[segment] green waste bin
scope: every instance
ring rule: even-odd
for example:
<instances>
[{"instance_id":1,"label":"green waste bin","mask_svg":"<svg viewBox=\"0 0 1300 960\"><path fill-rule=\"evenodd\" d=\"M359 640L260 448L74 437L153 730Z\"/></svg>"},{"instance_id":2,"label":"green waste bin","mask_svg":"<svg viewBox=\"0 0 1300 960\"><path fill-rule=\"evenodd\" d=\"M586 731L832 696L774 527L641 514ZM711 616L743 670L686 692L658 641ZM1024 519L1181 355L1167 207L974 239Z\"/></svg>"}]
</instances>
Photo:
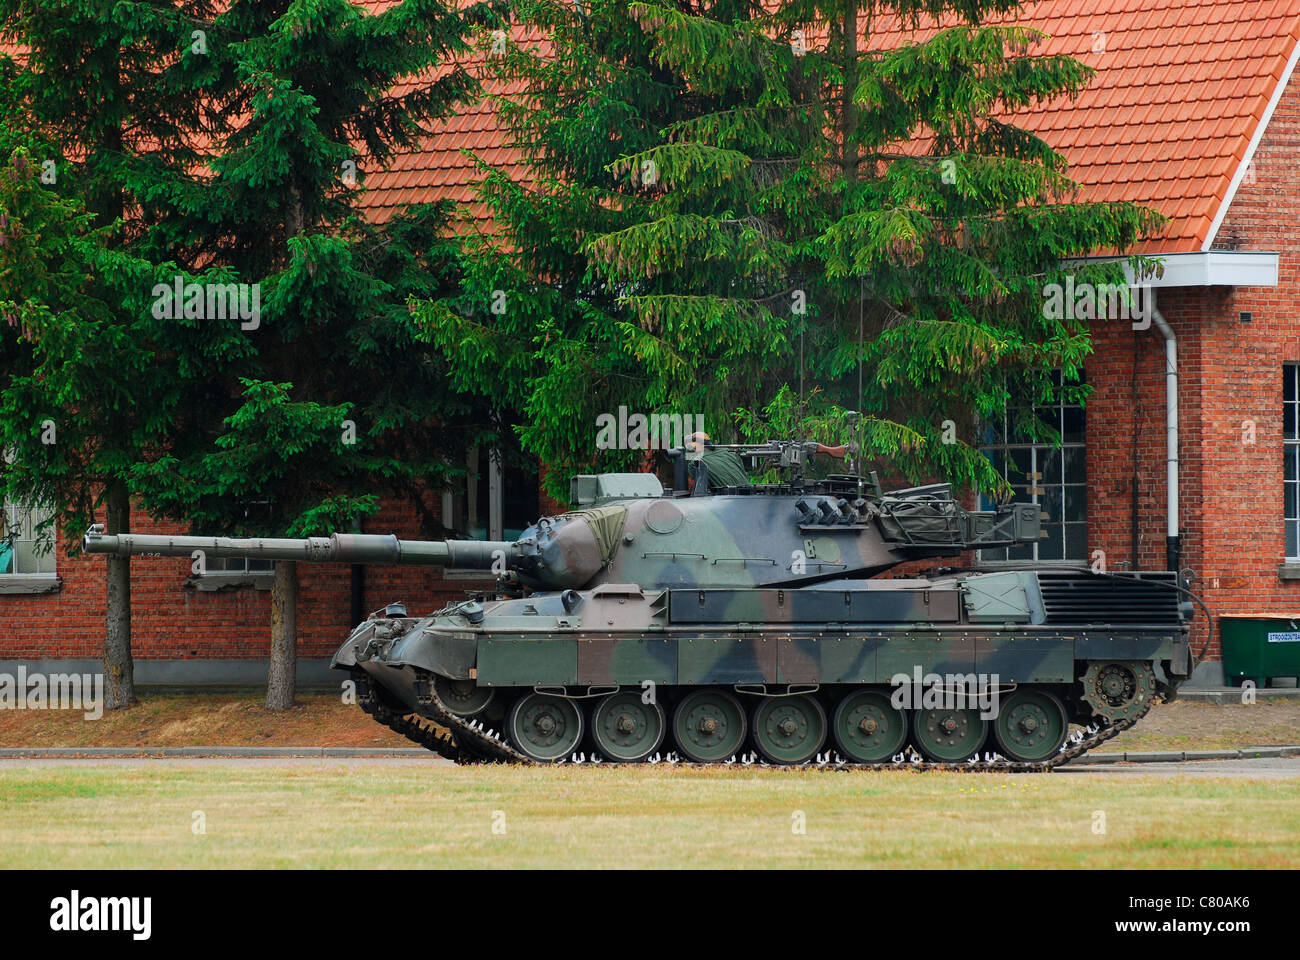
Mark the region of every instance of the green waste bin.
<instances>
[{"instance_id":1,"label":"green waste bin","mask_svg":"<svg viewBox=\"0 0 1300 960\"><path fill-rule=\"evenodd\" d=\"M1293 677L1300 683L1300 615L1290 616L1275 614L1240 614L1219 617L1225 675L1230 683L1238 686L1246 679L1252 680L1262 689L1270 678Z\"/></svg>"}]
</instances>

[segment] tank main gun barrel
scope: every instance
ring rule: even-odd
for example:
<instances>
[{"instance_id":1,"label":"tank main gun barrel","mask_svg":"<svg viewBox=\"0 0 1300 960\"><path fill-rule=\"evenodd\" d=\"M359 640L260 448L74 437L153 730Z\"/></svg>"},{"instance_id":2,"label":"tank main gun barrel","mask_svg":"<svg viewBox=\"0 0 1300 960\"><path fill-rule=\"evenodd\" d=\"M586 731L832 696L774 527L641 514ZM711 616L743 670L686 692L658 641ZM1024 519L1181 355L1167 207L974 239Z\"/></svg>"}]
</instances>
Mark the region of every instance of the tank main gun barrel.
<instances>
[{"instance_id":1,"label":"tank main gun barrel","mask_svg":"<svg viewBox=\"0 0 1300 960\"><path fill-rule=\"evenodd\" d=\"M100 524L91 527L83 539L83 549L88 553L124 556L169 556L191 558L198 552L207 558L247 557L257 559L330 563L440 566L467 569L490 569L499 558L507 568L515 566L519 553L517 543L501 541L433 541L401 540L392 535L336 533L329 536L300 539L270 538L236 538L131 534L107 535Z\"/></svg>"}]
</instances>

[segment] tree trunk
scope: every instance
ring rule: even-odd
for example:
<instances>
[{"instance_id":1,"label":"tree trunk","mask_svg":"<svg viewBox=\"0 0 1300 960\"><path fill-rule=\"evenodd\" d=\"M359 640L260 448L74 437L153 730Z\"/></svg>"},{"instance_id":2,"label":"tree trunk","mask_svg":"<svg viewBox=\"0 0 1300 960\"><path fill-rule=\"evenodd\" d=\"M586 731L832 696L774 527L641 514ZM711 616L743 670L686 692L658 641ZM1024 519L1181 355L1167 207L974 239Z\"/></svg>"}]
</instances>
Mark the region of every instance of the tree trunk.
<instances>
[{"instance_id":1,"label":"tree trunk","mask_svg":"<svg viewBox=\"0 0 1300 960\"><path fill-rule=\"evenodd\" d=\"M105 674L104 709L125 709L135 703L131 636L130 557L109 555L107 559L106 608L106 634L102 653ZM130 493L122 482L116 481L109 486L107 501L107 531L109 535L130 533Z\"/></svg>"},{"instance_id":2,"label":"tree trunk","mask_svg":"<svg viewBox=\"0 0 1300 960\"><path fill-rule=\"evenodd\" d=\"M851 181L858 180L860 160L859 146L851 141L856 136L858 125L858 110L853 96L859 81L858 56L858 35L859 9L855 0L849 0L844 9L841 27L845 46L844 55L844 75L841 106L841 167L846 178Z\"/></svg>"},{"instance_id":3,"label":"tree trunk","mask_svg":"<svg viewBox=\"0 0 1300 960\"><path fill-rule=\"evenodd\" d=\"M298 590L296 561L276 561L272 598L272 634L266 707L271 710L288 710L294 705L296 681L296 617Z\"/></svg>"},{"instance_id":4,"label":"tree trunk","mask_svg":"<svg viewBox=\"0 0 1300 960\"><path fill-rule=\"evenodd\" d=\"M272 595L271 650L269 664L266 709L278 711L291 709L295 703L298 581L296 561L276 561ZM286 215L286 232L290 238L303 234L305 217L300 190L294 185L290 190L290 200Z\"/></svg>"}]
</instances>

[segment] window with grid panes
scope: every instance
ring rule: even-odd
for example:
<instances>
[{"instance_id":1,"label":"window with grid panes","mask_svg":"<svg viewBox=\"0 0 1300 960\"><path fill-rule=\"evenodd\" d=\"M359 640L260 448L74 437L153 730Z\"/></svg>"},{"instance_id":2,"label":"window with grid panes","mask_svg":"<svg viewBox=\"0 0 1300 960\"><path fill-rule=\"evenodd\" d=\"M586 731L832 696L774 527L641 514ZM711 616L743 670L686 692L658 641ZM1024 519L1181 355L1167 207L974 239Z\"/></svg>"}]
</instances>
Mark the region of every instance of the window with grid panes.
<instances>
[{"instance_id":1,"label":"window with grid panes","mask_svg":"<svg viewBox=\"0 0 1300 960\"><path fill-rule=\"evenodd\" d=\"M1085 415L1081 406L1060 402L1035 408L1042 419L1055 426L1062 436L1060 448L1009 435L1009 417L1005 414L1000 422L984 423L981 446L995 467L1014 489L1014 501L1036 503L1049 518L1042 522L1047 536L1035 544L980 551L982 561L1083 561L1089 559L1087 549ZM981 496L981 509L994 509L993 501ZM1058 372L1057 387L1062 384Z\"/></svg>"}]
</instances>

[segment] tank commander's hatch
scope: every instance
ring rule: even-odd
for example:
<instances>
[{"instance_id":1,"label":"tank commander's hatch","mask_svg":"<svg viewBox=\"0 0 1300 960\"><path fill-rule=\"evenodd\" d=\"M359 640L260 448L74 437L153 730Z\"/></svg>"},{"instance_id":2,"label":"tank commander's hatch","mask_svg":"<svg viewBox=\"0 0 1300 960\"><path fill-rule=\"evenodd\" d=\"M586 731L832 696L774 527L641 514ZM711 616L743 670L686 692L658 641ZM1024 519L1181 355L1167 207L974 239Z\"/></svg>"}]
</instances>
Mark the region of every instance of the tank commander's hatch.
<instances>
[{"instance_id":1,"label":"tank commander's hatch","mask_svg":"<svg viewBox=\"0 0 1300 960\"><path fill-rule=\"evenodd\" d=\"M663 496L663 487L656 475L644 473L608 473L597 475L577 475L570 479L570 503L575 507L588 506L603 500L629 498L658 498Z\"/></svg>"}]
</instances>

